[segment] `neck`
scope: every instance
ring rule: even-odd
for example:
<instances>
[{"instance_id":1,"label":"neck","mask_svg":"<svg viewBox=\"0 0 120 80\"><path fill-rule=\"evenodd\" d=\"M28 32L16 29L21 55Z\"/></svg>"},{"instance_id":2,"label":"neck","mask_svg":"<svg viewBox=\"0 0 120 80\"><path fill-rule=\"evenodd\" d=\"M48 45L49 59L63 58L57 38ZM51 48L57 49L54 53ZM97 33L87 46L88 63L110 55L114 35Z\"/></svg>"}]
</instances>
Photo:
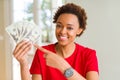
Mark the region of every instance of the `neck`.
<instances>
[{"instance_id":1,"label":"neck","mask_svg":"<svg viewBox=\"0 0 120 80\"><path fill-rule=\"evenodd\" d=\"M60 56L64 58L66 58L70 56L71 56L75 49L75 43L72 43L66 46L62 46L58 44L56 46L56 53Z\"/></svg>"}]
</instances>

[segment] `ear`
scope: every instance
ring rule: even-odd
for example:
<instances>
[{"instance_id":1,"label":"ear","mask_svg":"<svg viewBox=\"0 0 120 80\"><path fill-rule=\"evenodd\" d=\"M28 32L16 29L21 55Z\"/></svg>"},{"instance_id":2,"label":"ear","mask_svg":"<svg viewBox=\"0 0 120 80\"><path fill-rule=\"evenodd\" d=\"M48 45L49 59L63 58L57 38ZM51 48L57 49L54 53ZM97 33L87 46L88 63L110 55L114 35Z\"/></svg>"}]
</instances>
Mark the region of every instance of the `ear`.
<instances>
[{"instance_id":1,"label":"ear","mask_svg":"<svg viewBox=\"0 0 120 80\"><path fill-rule=\"evenodd\" d=\"M77 35L82 34L80 33L84 30L81 28L80 27L77 31Z\"/></svg>"}]
</instances>

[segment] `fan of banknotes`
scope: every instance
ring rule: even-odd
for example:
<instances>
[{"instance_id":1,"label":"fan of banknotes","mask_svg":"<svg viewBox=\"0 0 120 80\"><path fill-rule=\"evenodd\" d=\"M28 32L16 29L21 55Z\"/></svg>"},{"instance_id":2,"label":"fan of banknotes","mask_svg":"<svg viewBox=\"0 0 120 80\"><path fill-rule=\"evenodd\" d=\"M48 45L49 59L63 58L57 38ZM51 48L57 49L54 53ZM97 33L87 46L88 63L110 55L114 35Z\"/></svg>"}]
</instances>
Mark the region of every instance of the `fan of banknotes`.
<instances>
[{"instance_id":1,"label":"fan of banknotes","mask_svg":"<svg viewBox=\"0 0 120 80\"><path fill-rule=\"evenodd\" d=\"M17 22L16 22L12 24L7 27L6 26L6 30L7 32L16 44L23 40L27 40L26 39L32 42L33 43L35 43L38 39L39 41L40 35L40 30L38 26L33 22L25 21L19 21Z\"/></svg>"}]
</instances>

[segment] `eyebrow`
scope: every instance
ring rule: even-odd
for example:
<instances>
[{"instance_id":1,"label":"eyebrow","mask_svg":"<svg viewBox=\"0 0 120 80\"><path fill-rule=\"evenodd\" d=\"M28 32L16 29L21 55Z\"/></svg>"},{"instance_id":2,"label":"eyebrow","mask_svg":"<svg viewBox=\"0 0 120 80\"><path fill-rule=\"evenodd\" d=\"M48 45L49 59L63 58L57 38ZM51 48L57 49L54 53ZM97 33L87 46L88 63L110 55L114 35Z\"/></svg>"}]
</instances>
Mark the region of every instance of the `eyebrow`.
<instances>
[{"instance_id":1,"label":"eyebrow","mask_svg":"<svg viewBox=\"0 0 120 80\"><path fill-rule=\"evenodd\" d=\"M66 25L75 26L73 24L69 24L69 23ZM63 23L60 22L55 22L61 24Z\"/></svg>"}]
</instances>

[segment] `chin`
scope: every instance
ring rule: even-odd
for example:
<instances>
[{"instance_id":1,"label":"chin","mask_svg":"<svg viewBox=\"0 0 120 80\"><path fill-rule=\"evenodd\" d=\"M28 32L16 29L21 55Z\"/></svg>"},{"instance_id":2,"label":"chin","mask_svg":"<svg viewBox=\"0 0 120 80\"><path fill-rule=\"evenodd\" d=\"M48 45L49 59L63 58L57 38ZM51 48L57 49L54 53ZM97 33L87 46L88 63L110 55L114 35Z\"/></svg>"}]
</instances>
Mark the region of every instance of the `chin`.
<instances>
[{"instance_id":1,"label":"chin","mask_svg":"<svg viewBox=\"0 0 120 80\"><path fill-rule=\"evenodd\" d=\"M63 41L58 41L59 44L65 44L67 42Z\"/></svg>"},{"instance_id":2,"label":"chin","mask_svg":"<svg viewBox=\"0 0 120 80\"><path fill-rule=\"evenodd\" d=\"M58 40L58 44L62 46L66 46L68 43L67 42L59 41Z\"/></svg>"}]
</instances>

